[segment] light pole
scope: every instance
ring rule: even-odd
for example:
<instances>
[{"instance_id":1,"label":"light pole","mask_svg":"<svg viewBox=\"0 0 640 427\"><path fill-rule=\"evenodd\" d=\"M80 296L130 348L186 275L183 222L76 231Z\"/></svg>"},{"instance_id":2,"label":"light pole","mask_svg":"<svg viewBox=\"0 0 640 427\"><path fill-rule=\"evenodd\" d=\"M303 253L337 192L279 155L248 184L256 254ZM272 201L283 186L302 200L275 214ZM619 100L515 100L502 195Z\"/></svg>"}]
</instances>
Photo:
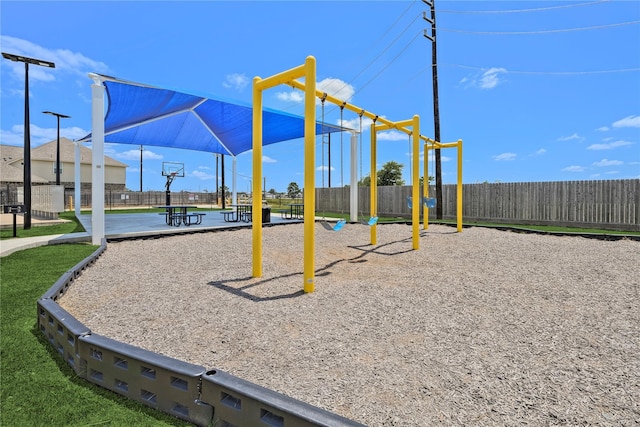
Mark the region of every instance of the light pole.
<instances>
[{"instance_id":1,"label":"light pole","mask_svg":"<svg viewBox=\"0 0 640 427\"><path fill-rule=\"evenodd\" d=\"M56 185L60 185L60 171L61 167L60 158L60 118L72 118L66 115L49 111L44 111L43 114L47 114L52 115L57 117L57 135L56 158Z\"/></svg>"},{"instance_id":2,"label":"light pole","mask_svg":"<svg viewBox=\"0 0 640 427\"><path fill-rule=\"evenodd\" d=\"M29 64L37 65L51 68L55 68L55 63L26 57L18 55L2 52L2 56L6 59L16 62L25 62L25 95L24 118L24 157L23 162L24 200L25 208L23 228L27 230L31 228L31 158L30 135L29 100L29 79L28 74L29 68Z\"/></svg>"}]
</instances>

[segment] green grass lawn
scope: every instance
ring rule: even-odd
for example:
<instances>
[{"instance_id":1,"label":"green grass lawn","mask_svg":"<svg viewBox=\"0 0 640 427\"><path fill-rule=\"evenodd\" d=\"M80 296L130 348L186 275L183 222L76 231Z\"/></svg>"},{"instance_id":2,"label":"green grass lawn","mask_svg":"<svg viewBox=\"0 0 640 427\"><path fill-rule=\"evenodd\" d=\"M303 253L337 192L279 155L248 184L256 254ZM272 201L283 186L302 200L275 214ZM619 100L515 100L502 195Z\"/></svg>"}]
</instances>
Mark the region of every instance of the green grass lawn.
<instances>
[{"instance_id":1,"label":"green grass lawn","mask_svg":"<svg viewBox=\"0 0 640 427\"><path fill-rule=\"evenodd\" d=\"M59 218L68 220L72 222L43 226L32 226L29 230L24 230L21 226L17 226L16 233L17 238L31 237L40 236L60 234L66 234L80 232L84 232L85 230L75 216L74 212L64 212L59 214ZM13 238L13 229L11 228L0 230L0 240L5 239Z\"/></svg>"},{"instance_id":2,"label":"green grass lawn","mask_svg":"<svg viewBox=\"0 0 640 427\"><path fill-rule=\"evenodd\" d=\"M19 251L1 259L0 294L0 425L16 427L49 426L187 426L192 424L184 422L92 384L78 377L37 328L36 300L65 272L95 251L98 247L85 244L62 244Z\"/></svg>"}]
</instances>

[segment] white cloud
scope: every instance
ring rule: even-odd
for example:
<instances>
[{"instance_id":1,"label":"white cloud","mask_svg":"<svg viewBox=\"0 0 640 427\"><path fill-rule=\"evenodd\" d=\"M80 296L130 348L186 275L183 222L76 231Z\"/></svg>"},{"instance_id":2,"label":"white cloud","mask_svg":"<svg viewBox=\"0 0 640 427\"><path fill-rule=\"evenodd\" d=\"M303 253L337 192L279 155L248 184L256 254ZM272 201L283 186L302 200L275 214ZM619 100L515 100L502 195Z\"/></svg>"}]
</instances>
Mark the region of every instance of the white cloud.
<instances>
[{"instance_id":1,"label":"white cloud","mask_svg":"<svg viewBox=\"0 0 640 427\"><path fill-rule=\"evenodd\" d=\"M632 115L631 115L617 121L612 124L613 128L632 127L640 128L640 116Z\"/></svg>"},{"instance_id":2,"label":"white cloud","mask_svg":"<svg viewBox=\"0 0 640 427\"><path fill-rule=\"evenodd\" d=\"M121 159L128 160L140 160L140 149L134 149L123 152L114 154L114 157ZM143 149L143 160L158 160L163 158L163 156L148 150Z\"/></svg>"},{"instance_id":3,"label":"white cloud","mask_svg":"<svg viewBox=\"0 0 640 427\"><path fill-rule=\"evenodd\" d=\"M316 171L326 171L330 170L333 171L336 169L333 167L330 168L326 166L318 166L316 169Z\"/></svg>"},{"instance_id":4,"label":"white cloud","mask_svg":"<svg viewBox=\"0 0 640 427\"><path fill-rule=\"evenodd\" d=\"M585 140L585 138L580 136L576 133L573 134L569 136L563 137L558 138L558 141L562 141L562 142L575 140L581 142Z\"/></svg>"},{"instance_id":5,"label":"white cloud","mask_svg":"<svg viewBox=\"0 0 640 427\"><path fill-rule=\"evenodd\" d=\"M289 92L280 92L276 93L276 95L277 99L288 102L300 103L304 101L304 96L303 92L295 90L293 90Z\"/></svg>"},{"instance_id":6,"label":"white cloud","mask_svg":"<svg viewBox=\"0 0 640 427\"><path fill-rule=\"evenodd\" d=\"M575 166L571 166L563 168L562 171L571 172L583 172L587 169L586 168L581 166L577 166L573 165Z\"/></svg>"},{"instance_id":7,"label":"white cloud","mask_svg":"<svg viewBox=\"0 0 640 427\"><path fill-rule=\"evenodd\" d=\"M204 172L199 170L195 170L189 175L196 178L197 178L201 180L211 180L215 178L215 175Z\"/></svg>"},{"instance_id":8,"label":"white cloud","mask_svg":"<svg viewBox=\"0 0 640 427\"><path fill-rule=\"evenodd\" d=\"M409 142L409 137L406 133L393 130L391 131L379 132L377 135L377 140L394 141L398 141L400 140Z\"/></svg>"},{"instance_id":9,"label":"white cloud","mask_svg":"<svg viewBox=\"0 0 640 427\"><path fill-rule=\"evenodd\" d=\"M515 159L517 155L514 153L506 152L508 153L504 153L494 156L493 155L493 159L497 161L510 161L515 160Z\"/></svg>"},{"instance_id":10,"label":"white cloud","mask_svg":"<svg viewBox=\"0 0 640 427\"><path fill-rule=\"evenodd\" d=\"M508 72L503 68L499 68L493 67L483 73L479 80L479 84L482 89L491 89L496 87L500 82L500 74Z\"/></svg>"},{"instance_id":11,"label":"white cloud","mask_svg":"<svg viewBox=\"0 0 640 427\"><path fill-rule=\"evenodd\" d=\"M358 131L360 130L360 117L356 117L356 118L348 120L343 120L341 125L339 118L336 122L337 125ZM362 129L363 133L370 130L370 127L373 122L372 120L366 117L362 117Z\"/></svg>"},{"instance_id":12,"label":"white cloud","mask_svg":"<svg viewBox=\"0 0 640 427\"><path fill-rule=\"evenodd\" d=\"M600 161L592 163L594 164L592 165L600 167L613 166L622 165L624 162L618 160L614 160L603 159Z\"/></svg>"},{"instance_id":13,"label":"white cloud","mask_svg":"<svg viewBox=\"0 0 640 427\"><path fill-rule=\"evenodd\" d=\"M64 49L49 49L23 39L2 35L0 38L0 43L3 51L25 56L36 58L55 63L55 73L65 72L86 78L88 72L108 73L109 69L107 65L99 61L92 60L79 53ZM29 68L29 75L30 81L39 81L50 82L56 80L55 75L50 68L34 66ZM24 64L19 62L3 61L11 68L13 76L20 80L24 80Z\"/></svg>"},{"instance_id":14,"label":"white cloud","mask_svg":"<svg viewBox=\"0 0 640 427\"><path fill-rule=\"evenodd\" d=\"M236 90L241 91L249 84L249 78L244 74L233 73L226 75L225 80L222 84L224 88L231 88Z\"/></svg>"},{"instance_id":15,"label":"white cloud","mask_svg":"<svg viewBox=\"0 0 640 427\"><path fill-rule=\"evenodd\" d=\"M327 78L317 83L316 89L320 91L325 92L330 95L343 101L349 101L354 96L355 90L353 86L339 79L333 78Z\"/></svg>"},{"instance_id":16,"label":"white cloud","mask_svg":"<svg viewBox=\"0 0 640 427\"><path fill-rule=\"evenodd\" d=\"M619 140L620 141L609 142L611 143L599 144L593 144L587 147L588 150L607 150L616 148L629 145L632 145L632 143L627 141Z\"/></svg>"},{"instance_id":17,"label":"white cloud","mask_svg":"<svg viewBox=\"0 0 640 427\"><path fill-rule=\"evenodd\" d=\"M601 127L596 129L597 131L604 132L609 131L609 127L605 126L603 126Z\"/></svg>"},{"instance_id":18,"label":"white cloud","mask_svg":"<svg viewBox=\"0 0 640 427\"><path fill-rule=\"evenodd\" d=\"M621 172L617 171L608 171L606 172L605 173L605 174L610 175L618 174Z\"/></svg>"},{"instance_id":19,"label":"white cloud","mask_svg":"<svg viewBox=\"0 0 640 427\"><path fill-rule=\"evenodd\" d=\"M348 101L353 97L355 90L353 86L339 79L331 78L328 78L316 83L316 89L326 93L343 101ZM304 93L299 90L292 90L288 92L278 92L276 95L277 99L289 102L302 103L304 100ZM316 103L319 104L321 103L320 99L316 97ZM334 105L333 102L325 105L328 106L329 104Z\"/></svg>"},{"instance_id":20,"label":"white cloud","mask_svg":"<svg viewBox=\"0 0 640 427\"><path fill-rule=\"evenodd\" d=\"M542 155L546 153L546 149L542 148L538 150L532 154L536 156Z\"/></svg>"},{"instance_id":21,"label":"white cloud","mask_svg":"<svg viewBox=\"0 0 640 427\"><path fill-rule=\"evenodd\" d=\"M274 163L278 162L276 160L264 155L263 154L262 159L263 163Z\"/></svg>"},{"instance_id":22,"label":"white cloud","mask_svg":"<svg viewBox=\"0 0 640 427\"><path fill-rule=\"evenodd\" d=\"M483 72L475 74L475 75L462 78L459 83L463 84L466 87L478 87L482 89L492 89L502 83L501 75L507 73L507 70L504 68L493 67Z\"/></svg>"}]
</instances>

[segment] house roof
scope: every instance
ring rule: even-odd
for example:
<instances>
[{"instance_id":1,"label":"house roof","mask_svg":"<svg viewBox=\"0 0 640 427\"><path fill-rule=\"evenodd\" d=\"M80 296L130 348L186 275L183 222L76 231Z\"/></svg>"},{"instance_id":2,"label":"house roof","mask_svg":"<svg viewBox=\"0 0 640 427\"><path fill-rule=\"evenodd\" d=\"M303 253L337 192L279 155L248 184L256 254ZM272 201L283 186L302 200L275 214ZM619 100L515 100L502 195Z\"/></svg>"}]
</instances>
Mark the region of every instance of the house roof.
<instances>
[{"instance_id":1,"label":"house roof","mask_svg":"<svg viewBox=\"0 0 640 427\"><path fill-rule=\"evenodd\" d=\"M32 149L31 160L51 161L55 161L56 157L56 151L57 139L49 142ZM66 163L75 163L75 147L74 142L66 138L62 137L60 139L60 154L61 162ZM81 164L92 164L92 150L82 145L80 146L81 156ZM104 156L105 166L128 167L125 163L120 162L110 157Z\"/></svg>"},{"instance_id":2,"label":"house roof","mask_svg":"<svg viewBox=\"0 0 640 427\"><path fill-rule=\"evenodd\" d=\"M23 163L24 151L22 146L16 146L0 144L0 182L9 182L22 183L24 178L23 173ZM31 149L31 161L48 161L55 162L57 139ZM66 163L75 163L75 147L73 142L66 138L60 137L60 152L61 162ZM88 148L81 145L81 164L92 164L92 151ZM127 165L105 155L105 165L108 166L127 168ZM32 173L32 183L49 183L50 180L43 178Z\"/></svg>"},{"instance_id":3,"label":"house roof","mask_svg":"<svg viewBox=\"0 0 640 427\"><path fill-rule=\"evenodd\" d=\"M0 182L22 183L24 180L22 160L24 156L23 147L0 144ZM32 174L32 183L48 183L48 180L39 176Z\"/></svg>"}]
</instances>

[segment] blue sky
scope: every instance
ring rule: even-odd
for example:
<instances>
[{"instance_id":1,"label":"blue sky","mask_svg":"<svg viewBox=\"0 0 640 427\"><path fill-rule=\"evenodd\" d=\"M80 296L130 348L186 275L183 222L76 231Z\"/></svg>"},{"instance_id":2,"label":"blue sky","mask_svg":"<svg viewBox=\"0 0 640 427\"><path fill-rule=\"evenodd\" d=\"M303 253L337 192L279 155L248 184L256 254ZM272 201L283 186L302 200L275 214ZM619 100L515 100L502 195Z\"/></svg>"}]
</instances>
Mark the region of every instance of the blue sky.
<instances>
[{"instance_id":1,"label":"blue sky","mask_svg":"<svg viewBox=\"0 0 640 427\"><path fill-rule=\"evenodd\" d=\"M56 62L56 69L30 66L31 142L34 147L56 138L56 118L40 113L47 110L73 116L61 122L61 135L76 140L91 131L91 82L86 73L96 72L146 84L250 104L253 76L267 77L302 64L308 55L316 56L318 85L336 96L395 122L421 116L421 134L433 137L431 43L422 33L431 26L421 16L429 8L421 1L188 1L97 1L1 1L1 51ZM464 139L464 183L640 178L640 1L436 1L441 139L446 142ZM187 177L174 180L172 191L215 191L215 156L201 152L144 147L143 190L163 190L162 161L184 162ZM22 146L24 122L24 64L1 60L1 108L0 143ZM294 140L265 147L263 163L267 189L285 191L289 182L303 183L303 141ZM378 167L391 160L404 164L404 179L409 181L409 137L392 132L378 135ZM105 153L128 164L127 187L139 191L139 145L108 144ZM264 106L302 115L302 94L284 85L265 92ZM340 134L332 135L331 185L349 181L349 134L344 134L342 163L340 159ZM251 152L238 155L238 191L250 190ZM318 136L316 186L328 185L328 155ZM443 183L456 182L456 149L443 150ZM358 158L358 177L369 174L368 126L364 128L362 169ZM325 112L327 122L339 122L339 109L328 104ZM344 120L358 128L358 115L345 112ZM224 162L230 177L231 160Z\"/></svg>"}]
</instances>

